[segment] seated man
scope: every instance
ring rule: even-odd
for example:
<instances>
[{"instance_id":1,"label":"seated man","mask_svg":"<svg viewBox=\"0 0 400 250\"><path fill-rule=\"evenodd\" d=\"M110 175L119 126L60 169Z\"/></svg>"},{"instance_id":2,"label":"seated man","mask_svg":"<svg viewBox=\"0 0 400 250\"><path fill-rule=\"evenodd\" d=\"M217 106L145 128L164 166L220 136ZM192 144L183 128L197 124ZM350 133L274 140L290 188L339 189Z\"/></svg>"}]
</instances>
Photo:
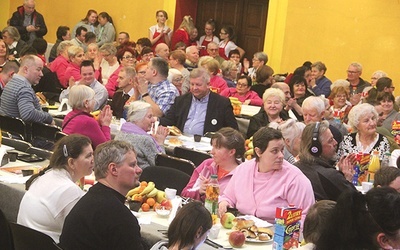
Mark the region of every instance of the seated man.
<instances>
[{"instance_id":1,"label":"seated man","mask_svg":"<svg viewBox=\"0 0 400 250\"><path fill-rule=\"evenodd\" d=\"M7 84L4 89L0 99L0 114L12 117L17 117L28 122L37 122L41 123L54 124L54 121L52 117L49 113L43 111L34 91L32 86L38 84L42 76L43 62L39 57L32 55L27 55L21 60L21 64L19 70Z\"/></svg>"},{"instance_id":2,"label":"seated man","mask_svg":"<svg viewBox=\"0 0 400 250\"><path fill-rule=\"evenodd\" d=\"M151 59L146 70L145 77L146 81L142 81L143 79L139 79L138 88L138 93L136 93L136 98L137 100L141 99L151 105L155 116L160 117L166 113L174 102L175 97L179 95L179 93L175 86L167 80L169 70L167 61L158 57L156 57Z\"/></svg>"},{"instance_id":3,"label":"seated man","mask_svg":"<svg viewBox=\"0 0 400 250\"><path fill-rule=\"evenodd\" d=\"M155 48L155 52L156 56L162 58L167 61L168 61L169 53L169 48L167 44L163 43L159 43Z\"/></svg>"},{"instance_id":4,"label":"seated man","mask_svg":"<svg viewBox=\"0 0 400 250\"><path fill-rule=\"evenodd\" d=\"M199 57L199 52L197 48L197 46L190 46L186 48L186 56L187 58L184 64L184 67L188 69L186 70L192 71L193 69L198 67Z\"/></svg>"},{"instance_id":5,"label":"seated man","mask_svg":"<svg viewBox=\"0 0 400 250\"><path fill-rule=\"evenodd\" d=\"M340 194L346 190L355 190L355 188L351 182L353 175L353 165L352 160L354 156L350 155L341 158L338 163L340 171L337 170L332 162L336 159L336 149L338 144L334 138L330 130L329 124L326 120L322 122L310 123L303 130L299 156L300 160L294 164L304 173L311 182L316 200L331 200L336 201Z\"/></svg>"},{"instance_id":6,"label":"seated man","mask_svg":"<svg viewBox=\"0 0 400 250\"><path fill-rule=\"evenodd\" d=\"M14 61L9 61L5 63L1 71L0 72L0 96L2 93L4 88L8 82L12 79L13 75L19 71L19 67L17 63Z\"/></svg>"},{"instance_id":7,"label":"seated man","mask_svg":"<svg viewBox=\"0 0 400 250\"><path fill-rule=\"evenodd\" d=\"M139 185L139 177L142 171L140 167L137 165L136 154L132 145L128 143L120 141L109 141L102 144L97 147L94 155L95 166L94 171L97 182L78 202L73 208L66 218L60 239L60 246L64 249L132 249L139 250L143 248L138 220L124 204L125 200L125 196L129 190Z\"/></svg>"},{"instance_id":8,"label":"seated man","mask_svg":"<svg viewBox=\"0 0 400 250\"><path fill-rule=\"evenodd\" d=\"M95 69L92 61L88 60L86 60L81 63L80 70L82 78L80 81L75 83L76 84L83 84L91 88L95 91L95 103L94 110L98 110L102 108L106 103L108 97L108 93L106 88L95 78ZM68 88L64 90L61 92L59 101L61 102L63 98L68 98L70 88L68 86ZM70 85L74 84L72 83L70 82Z\"/></svg>"},{"instance_id":9,"label":"seated man","mask_svg":"<svg viewBox=\"0 0 400 250\"><path fill-rule=\"evenodd\" d=\"M171 108L164 117L161 117L160 122L161 125L168 126L175 125L182 131L187 134L204 134L208 132L214 132L224 127L231 127L238 130L237 122L234 116L232 106L228 98L223 97L210 91L210 76L206 70L202 68L198 68L193 70L190 75L190 92L176 98L174 103Z\"/></svg>"},{"instance_id":10,"label":"seated man","mask_svg":"<svg viewBox=\"0 0 400 250\"><path fill-rule=\"evenodd\" d=\"M75 36L71 41L73 44L74 45L83 48L86 53L87 47L85 43L85 37L87 32L88 32L86 28L84 26L80 26L76 29Z\"/></svg>"},{"instance_id":11,"label":"seated man","mask_svg":"<svg viewBox=\"0 0 400 250\"><path fill-rule=\"evenodd\" d=\"M112 99L111 106L112 112L113 110L113 114L118 119L123 117L123 111L127 101L133 96L135 92L133 87L136 75L136 73L134 69L130 67L124 67L119 72L117 81L119 90L116 91Z\"/></svg>"}]
</instances>

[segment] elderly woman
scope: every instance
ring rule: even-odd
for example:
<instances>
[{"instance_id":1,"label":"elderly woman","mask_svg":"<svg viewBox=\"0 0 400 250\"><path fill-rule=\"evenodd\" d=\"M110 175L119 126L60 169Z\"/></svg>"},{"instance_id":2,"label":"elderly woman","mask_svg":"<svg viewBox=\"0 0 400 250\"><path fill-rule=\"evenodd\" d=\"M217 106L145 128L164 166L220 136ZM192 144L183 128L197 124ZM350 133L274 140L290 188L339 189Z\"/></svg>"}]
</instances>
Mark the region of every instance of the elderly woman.
<instances>
[{"instance_id":1,"label":"elderly woman","mask_svg":"<svg viewBox=\"0 0 400 250\"><path fill-rule=\"evenodd\" d=\"M90 60L94 62L96 60L98 60L99 56L99 48L97 44L95 43L90 43L89 45L88 43L87 50L85 55L85 59L88 60Z\"/></svg>"},{"instance_id":2,"label":"elderly woman","mask_svg":"<svg viewBox=\"0 0 400 250\"><path fill-rule=\"evenodd\" d=\"M118 83L117 81L120 70L124 67L130 67L134 68L136 63L136 53L132 48L128 47L123 47L117 51L116 56L117 59L119 63L119 67L111 74L106 85L105 86L108 92L109 96L109 99L113 97L118 88Z\"/></svg>"},{"instance_id":3,"label":"elderly woman","mask_svg":"<svg viewBox=\"0 0 400 250\"><path fill-rule=\"evenodd\" d=\"M309 209L315 201L311 184L305 175L296 167L284 160L284 141L281 132L273 128L263 127L254 134L253 141L255 155L255 159L246 162L239 165L224 191L219 200L219 214L222 215L227 211L227 207L235 207L240 213L248 215L253 215L274 224L276 208L286 206L293 204L303 209L302 220L303 221Z\"/></svg>"},{"instance_id":4,"label":"elderly woman","mask_svg":"<svg viewBox=\"0 0 400 250\"><path fill-rule=\"evenodd\" d=\"M184 79L182 73L177 69L171 68L170 70L169 68L168 81L171 83L176 87L180 95L182 94L182 90Z\"/></svg>"},{"instance_id":5,"label":"elderly woman","mask_svg":"<svg viewBox=\"0 0 400 250\"><path fill-rule=\"evenodd\" d=\"M392 131L392 125L393 121L397 121L400 120L400 113L394 109L395 98L392 94L387 92L382 92L384 93L379 94L377 98L377 102L380 104L383 114L382 119L384 119L382 125L385 128L389 131Z\"/></svg>"},{"instance_id":6,"label":"elderly woman","mask_svg":"<svg viewBox=\"0 0 400 250\"><path fill-rule=\"evenodd\" d=\"M64 86L67 85L67 86L72 85L81 79L80 66L84 59L84 52L83 48L73 45L75 46L70 46L67 51L68 51L68 54L70 62L65 72L65 80L67 80L67 82L60 83Z\"/></svg>"},{"instance_id":7,"label":"elderly woman","mask_svg":"<svg viewBox=\"0 0 400 250\"><path fill-rule=\"evenodd\" d=\"M157 117L153 116L153 112L150 104L142 101L135 101L130 103L127 114L127 122L121 126L121 131L116 135L115 140L121 140L126 141L134 145L136 151L138 164L143 169L151 166L155 166L155 156L159 153L165 153L164 145L164 141L169 132L168 128L159 125L157 131L154 131L154 123ZM152 135L147 133L152 130Z\"/></svg>"},{"instance_id":8,"label":"elderly woman","mask_svg":"<svg viewBox=\"0 0 400 250\"><path fill-rule=\"evenodd\" d=\"M284 153L284 159L290 163L293 164L298 161L298 154L299 156L301 138L303 130L304 130L305 124L301 122L297 122L297 121L293 119L289 119L279 125L278 128L282 133L284 140L285 144Z\"/></svg>"},{"instance_id":9,"label":"elderly woman","mask_svg":"<svg viewBox=\"0 0 400 250\"><path fill-rule=\"evenodd\" d=\"M240 132L232 128L226 127L219 130L212 136L211 141L212 149L211 151L212 159L207 159L198 166L193 173L189 182L182 192L181 195L185 197L189 197L198 200L204 201L206 188L210 180L210 175L218 175L218 181L221 194L224 190L232 176L237 166L241 163L240 159L242 159L245 151L245 142L243 137Z\"/></svg>"},{"instance_id":10,"label":"elderly woman","mask_svg":"<svg viewBox=\"0 0 400 250\"><path fill-rule=\"evenodd\" d=\"M378 70L374 72L371 77L371 86L374 87L375 87L378 80L379 79L383 77L387 77L387 74L381 70Z\"/></svg>"},{"instance_id":11,"label":"elderly woman","mask_svg":"<svg viewBox=\"0 0 400 250\"><path fill-rule=\"evenodd\" d=\"M169 55L169 64L171 68L176 69L180 71L183 77L183 82L180 91L181 94L185 94L185 93L189 92L190 86L189 77L190 73L184 66L186 58L186 55L184 51L180 50L174 50L176 51L172 51Z\"/></svg>"},{"instance_id":12,"label":"elderly woman","mask_svg":"<svg viewBox=\"0 0 400 250\"><path fill-rule=\"evenodd\" d=\"M50 160L50 165L38 174L32 176L27 182L27 191L21 201L17 221L20 224L32 228L48 235L58 244L64 221L66 217L74 206L85 193L75 183L83 177L92 173L94 167L93 152L90 139L88 137L80 135L71 135L63 138L56 143L53 154Z\"/></svg>"},{"instance_id":13,"label":"elderly woman","mask_svg":"<svg viewBox=\"0 0 400 250\"><path fill-rule=\"evenodd\" d=\"M220 95L222 96L229 97L234 97L238 98L239 101L246 105L262 106L263 102L256 92L255 92L251 90L250 91L252 82L251 83L251 78L248 76L242 75L244 76L240 76L237 83L236 88L228 88L222 91Z\"/></svg>"},{"instance_id":14,"label":"elderly woman","mask_svg":"<svg viewBox=\"0 0 400 250\"><path fill-rule=\"evenodd\" d=\"M228 61L223 61L221 65L221 69L223 78L227 83L228 87L233 88L237 87L236 86L236 81L238 74L238 67L235 62L234 62L230 60L226 60Z\"/></svg>"},{"instance_id":15,"label":"elderly woman","mask_svg":"<svg viewBox=\"0 0 400 250\"><path fill-rule=\"evenodd\" d=\"M283 109L285 102L285 96L282 90L275 88L270 88L265 91L263 98L263 108L260 109L260 112L250 118L250 121L247 133L247 138L251 137L259 128L266 126L271 122L275 122L279 124L283 121L289 118L287 114Z\"/></svg>"},{"instance_id":16,"label":"elderly woman","mask_svg":"<svg viewBox=\"0 0 400 250\"><path fill-rule=\"evenodd\" d=\"M51 71L56 73L57 77L63 88L67 88L69 79L66 77L65 73L69 63L68 47L73 46L73 43L69 41L64 41L59 44L59 45L57 49L57 53L58 55L54 61L50 64L50 69Z\"/></svg>"},{"instance_id":17,"label":"elderly woman","mask_svg":"<svg viewBox=\"0 0 400 250\"><path fill-rule=\"evenodd\" d=\"M325 75L327 69L324 63L323 63L319 61L314 63L313 63L311 67L312 68L311 73L312 80L311 80L309 85L308 87L314 92L316 96L322 95L326 96L326 97L330 95L331 90L330 87L332 83Z\"/></svg>"},{"instance_id":18,"label":"elderly woman","mask_svg":"<svg viewBox=\"0 0 400 250\"><path fill-rule=\"evenodd\" d=\"M302 106L303 101L307 98L307 97L313 95L308 91L307 90L307 80L302 76L297 75L293 75L290 80L289 83L291 94L293 98L299 106ZM299 113L297 109L292 108L291 110L299 121L303 121L303 117L301 113ZM294 105L288 105L291 107Z\"/></svg>"},{"instance_id":19,"label":"elderly woman","mask_svg":"<svg viewBox=\"0 0 400 250\"><path fill-rule=\"evenodd\" d=\"M386 137L376 132L377 122L378 115L374 107L369 104L366 103L362 104L358 104L352 108L349 114L349 125L351 126L353 133L344 136L343 140L340 144L338 150L338 156L347 155L353 153L357 153L372 154L372 151L378 150L380 154L380 159L382 159L385 153L390 151L390 146L388 141Z\"/></svg>"},{"instance_id":20,"label":"elderly woman","mask_svg":"<svg viewBox=\"0 0 400 250\"><path fill-rule=\"evenodd\" d=\"M107 43L100 47L99 52L103 59L102 59L100 64L102 80L102 84L105 85L108 83L108 80L112 73L119 67L119 63L116 56L117 50L115 46L111 43Z\"/></svg>"},{"instance_id":21,"label":"elderly woman","mask_svg":"<svg viewBox=\"0 0 400 250\"><path fill-rule=\"evenodd\" d=\"M115 34L116 36L115 28L113 25L113 21L110 15L106 12L100 12L98 16L98 22L99 24L97 28L97 32L95 32L97 37L97 43L99 47L106 43L111 43L115 41Z\"/></svg>"},{"instance_id":22,"label":"elderly woman","mask_svg":"<svg viewBox=\"0 0 400 250\"><path fill-rule=\"evenodd\" d=\"M217 60L209 56L205 56L201 58L200 59L198 65L204 68L209 72L210 76L210 90L214 92L219 94L220 93L224 90L228 88L228 86L226 82L222 77L218 75L220 67L220 66Z\"/></svg>"},{"instance_id":23,"label":"elderly woman","mask_svg":"<svg viewBox=\"0 0 400 250\"><path fill-rule=\"evenodd\" d=\"M7 62L8 60L8 48L4 41L5 40L0 39L0 73L2 68Z\"/></svg>"},{"instance_id":24,"label":"elderly woman","mask_svg":"<svg viewBox=\"0 0 400 250\"><path fill-rule=\"evenodd\" d=\"M160 10L156 11L156 16L157 24L149 28L149 35L148 37L151 42L153 51L157 45L157 44L162 43L169 45L170 43L171 38L172 34L172 30L166 25L166 21L168 20L168 15L166 11L164 10Z\"/></svg>"},{"instance_id":25,"label":"elderly woman","mask_svg":"<svg viewBox=\"0 0 400 250\"><path fill-rule=\"evenodd\" d=\"M23 48L28 45L24 42L24 41L19 38L21 38L17 28L16 28L12 26L8 26L2 30L2 37L4 42L5 42L9 49L9 54L8 59L11 60L16 60L14 59L20 58L20 53Z\"/></svg>"},{"instance_id":26,"label":"elderly woman","mask_svg":"<svg viewBox=\"0 0 400 250\"><path fill-rule=\"evenodd\" d=\"M93 111L95 104L95 98L94 100L95 93L93 89L85 85L76 85L71 87L69 93L68 104L72 107L72 111L67 114L63 121L62 126L63 132L67 134L81 134L90 138L94 149L98 145L111 139L110 128L112 113L111 109L109 105L105 105L101 112L96 119L89 113Z\"/></svg>"},{"instance_id":27,"label":"elderly woman","mask_svg":"<svg viewBox=\"0 0 400 250\"><path fill-rule=\"evenodd\" d=\"M88 32L92 32L94 33L98 24L98 18L96 10L90 9L87 13L84 19L83 19L77 23L74 27L72 31L72 37L75 37L76 31L77 28L81 26L85 27L86 28Z\"/></svg>"},{"instance_id":28,"label":"elderly woman","mask_svg":"<svg viewBox=\"0 0 400 250\"><path fill-rule=\"evenodd\" d=\"M348 120L348 114L350 111L352 107L349 101L349 89L348 87L340 86L335 86L331 91L331 93L329 97L328 97L333 104L331 107L333 114L336 119L340 119L341 122L347 124Z\"/></svg>"}]
</instances>

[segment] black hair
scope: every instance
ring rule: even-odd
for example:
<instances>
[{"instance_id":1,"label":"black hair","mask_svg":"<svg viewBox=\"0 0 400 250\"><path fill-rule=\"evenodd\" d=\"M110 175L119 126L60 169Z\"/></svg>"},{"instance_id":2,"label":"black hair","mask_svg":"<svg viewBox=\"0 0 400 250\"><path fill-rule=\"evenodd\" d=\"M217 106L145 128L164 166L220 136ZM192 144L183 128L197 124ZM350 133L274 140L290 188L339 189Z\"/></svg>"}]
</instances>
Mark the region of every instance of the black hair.
<instances>
[{"instance_id":1,"label":"black hair","mask_svg":"<svg viewBox=\"0 0 400 250\"><path fill-rule=\"evenodd\" d=\"M70 29L69 27L65 26L60 26L57 28L56 35L58 40L63 40L62 36L65 36Z\"/></svg>"}]
</instances>

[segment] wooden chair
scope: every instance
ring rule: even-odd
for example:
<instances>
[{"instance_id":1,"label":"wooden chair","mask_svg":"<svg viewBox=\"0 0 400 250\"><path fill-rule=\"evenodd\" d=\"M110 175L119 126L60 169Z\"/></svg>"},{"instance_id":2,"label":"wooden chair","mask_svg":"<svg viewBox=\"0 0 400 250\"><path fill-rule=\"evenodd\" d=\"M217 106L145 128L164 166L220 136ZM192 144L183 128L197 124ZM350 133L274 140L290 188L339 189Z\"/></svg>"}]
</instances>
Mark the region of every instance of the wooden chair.
<instances>
[{"instance_id":1,"label":"wooden chair","mask_svg":"<svg viewBox=\"0 0 400 250\"><path fill-rule=\"evenodd\" d=\"M148 167L144 169L140 177L140 181L147 181L147 182L151 181L155 183L157 189L162 190L166 188L173 188L177 190L177 194L180 195L182 191L186 186L190 179L189 175L179 170L172 168L161 166L151 166L153 167Z\"/></svg>"},{"instance_id":2,"label":"wooden chair","mask_svg":"<svg viewBox=\"0 0 400 250\"><path fill-rule=\"evenodd\" d=\"M12 147L17 150L24 152L29 148L33 146L29 143L25 141L20 140L11 138L3 137L2 140L2 144Z\"/></svg>"},{"instance_id":3,"label":"wooden chair","mask_svg":"<svg viewBox=\"0 0 400 250\"><path fill-rule=\"evenodd\" d=\"M196 167L200 165L203 161L212 157L210 154L204 153L203 152L190 149L182 147L175 147L174 152L174 154L175 156L180 158L189 160L193 162Z\"/></svg>"},{"instance_id":4,"label":"wooden chair","mask_svg":"<svg viewBox=\"0 0 400 250\"><path fill-rule=\"evenodd\" d=\"M31 141L31 135L30 126L26 124L23 120L19 118L0 115L0 127L2 130L11 134L13 138L19 139L22 140L29 142Z\"/></svg>"},{"instance_id":5,"label":"wooden chair","mask_svg":"<svg viewBox=\"0 0 400 250\"><path fill-rule=\"evenodd\" d=\"M158 166L162 166L176 169L181 171L191 176L195 168L195 167L194 163L189 160L179 158L160 153L156 155L155 164Z\"/></svg>"},{"instance_id":6,"label":"wooden chair","mask_svg":"<svg viewBox=\"0 0 400 250\"><path fill-rule=\"evenodd\" d=\"M45 234L33 229L24 226L16 223L10 223L10 228L11 228L14 245L15 250L37 249L46 250L57 250L61 249L51 237Z\"/></svg>"}]
</instances>

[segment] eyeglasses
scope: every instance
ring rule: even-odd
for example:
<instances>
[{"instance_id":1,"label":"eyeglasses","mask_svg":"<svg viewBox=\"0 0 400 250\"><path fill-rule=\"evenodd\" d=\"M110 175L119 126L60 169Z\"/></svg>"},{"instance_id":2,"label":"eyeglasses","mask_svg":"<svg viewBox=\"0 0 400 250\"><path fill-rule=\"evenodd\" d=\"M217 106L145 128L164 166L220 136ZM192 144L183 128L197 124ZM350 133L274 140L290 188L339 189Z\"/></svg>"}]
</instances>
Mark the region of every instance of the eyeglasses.
<instances>
[{"instance_id":1,"label":"eyeglasses","mask_svg":"<svg viewBox=\"0 0 400 250\"><path fill-rule=\"evenodd\" d=\"M240 87L248 87L248 85L246 84L237 83L237 86Z\"/></svg>"},{"instance_id":2,"label":"eyeglasses","mask_svg":"<svg viewBox=\"0 0 400 250\"><path fill-rule=\"evenodd\" d=\"M347 96L345 95L339 95L341 94L334 96L337 98L347 98Z\"/></svg>"},{"instance_id":3,"label":"eyeglasses","mask_svg":"<svg viewBox=\"0 0 400 250\"><path fill-rule=\"evenodd\" d=\"M352 74L360 73L357 71L353 71L347 70L347 73Z\"/></svg>"},{"instance_id":4,"label":"eyeglasses","mask_svg":"<svg viewBox=\"0 0 400 250\"><path fill-rule=\"evenodd\" d=\"M183 77L178 77L180 78L176 78L171 81L175 82L179 82L183 80Z\"/></svg>"}]
</instances>

